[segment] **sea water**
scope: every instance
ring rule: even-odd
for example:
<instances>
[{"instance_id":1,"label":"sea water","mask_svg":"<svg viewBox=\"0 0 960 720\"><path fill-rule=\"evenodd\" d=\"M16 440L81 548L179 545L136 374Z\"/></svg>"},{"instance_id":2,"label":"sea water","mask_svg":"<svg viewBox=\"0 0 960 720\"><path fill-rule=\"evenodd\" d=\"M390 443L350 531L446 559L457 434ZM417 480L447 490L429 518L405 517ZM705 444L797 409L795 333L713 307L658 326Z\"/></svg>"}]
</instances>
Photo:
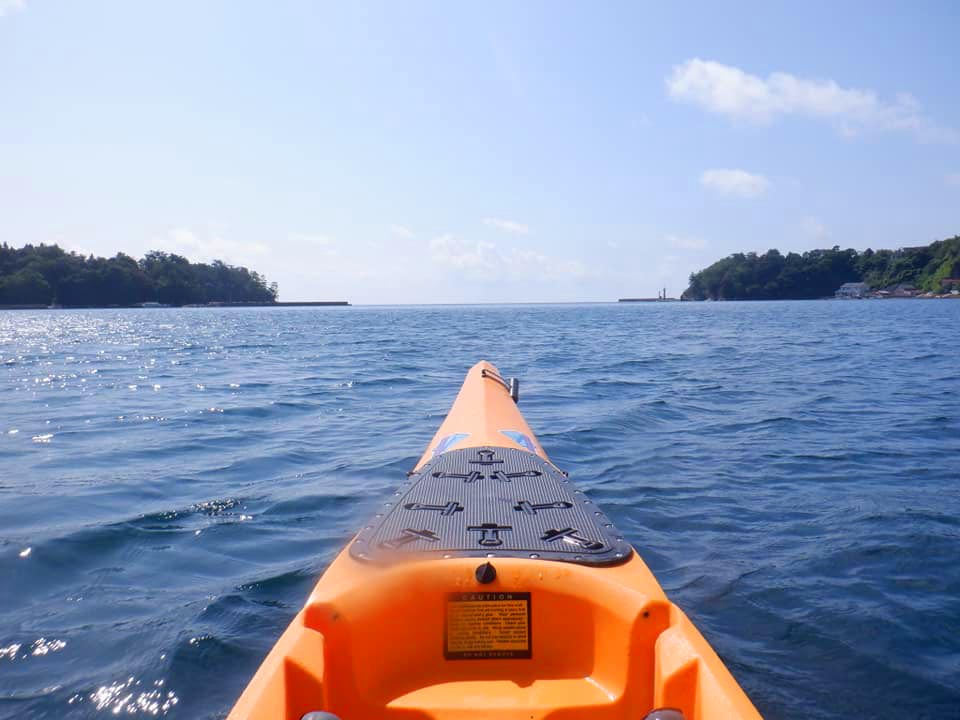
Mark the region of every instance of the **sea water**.
<instances>
[{"instance_id":1,"label":"sea water","mask_svg":"<svg viewBox=\"0 0 960 720\"><path fill-rule=\"evenodd\" d=\"M441 422L469 366L483 358L522 380L520 407L551 457L603 506L768 718L957 718L960 707L960 301L888 301L519 306L15 311L0 313L0 718L222 718L332 558L416 460Z\"/></svg>"}]
</instances>

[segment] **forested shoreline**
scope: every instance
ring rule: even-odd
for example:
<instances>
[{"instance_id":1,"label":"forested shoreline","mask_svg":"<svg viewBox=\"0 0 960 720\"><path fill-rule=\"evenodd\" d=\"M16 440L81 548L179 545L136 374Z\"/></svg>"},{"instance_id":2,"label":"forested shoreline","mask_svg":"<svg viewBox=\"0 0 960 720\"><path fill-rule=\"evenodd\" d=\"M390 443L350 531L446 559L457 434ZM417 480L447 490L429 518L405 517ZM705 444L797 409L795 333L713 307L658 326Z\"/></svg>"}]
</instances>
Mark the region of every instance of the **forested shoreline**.
<instances>
[{"instance_id":1,"label":"forested shoreline","mask_svg":"<svg viewBox=\"0 0 960 720\"><path fill-rule=\"evenodd\" d=\"M690 276L690 284L682 299L707 300L809 299L831 297L843 283L864 282L876 290L908 282L924 292L946 293L946 280L960 277L960 235L921 247L908 247L895 250L840 250L839 246L806 252L782 254L774 248L763 254L751 253L731 255Z\"/></svg>"},{"instance_id":2,"label":"forested shoreline","mask_svg":"<svg viewBox=\"0 0 960 720\"><path fill-rule=\"evenodd\" d=\"M152 251L139 260L120 252L112 258L87 256L65 251L57 245L28 245L15 249L4 242L0 247L0 306L41 305L80 307L130 306L145 303L158 303L174 306L213 303L271 303L276 301L278 292L276 283L268 284L266 278L256 272L216 260L211 263L192 263L187 258L171 253Z\"/></svg>"}]
</instances>

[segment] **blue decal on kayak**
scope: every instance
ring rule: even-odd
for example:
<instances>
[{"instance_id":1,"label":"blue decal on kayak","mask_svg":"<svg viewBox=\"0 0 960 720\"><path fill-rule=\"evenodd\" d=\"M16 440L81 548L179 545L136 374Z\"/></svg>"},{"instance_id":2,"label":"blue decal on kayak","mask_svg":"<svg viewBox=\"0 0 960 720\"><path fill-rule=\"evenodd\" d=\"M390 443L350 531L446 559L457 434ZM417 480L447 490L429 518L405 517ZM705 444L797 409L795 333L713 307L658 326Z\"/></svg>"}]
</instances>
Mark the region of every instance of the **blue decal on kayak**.
<instances>
[{"instance_id":1,"label":"blue decal on kayak","mask_svg":"<svg viewBox=\"0 0 960 720\"><path fill-rule=\"evenodd\" d=\"M453 433L440 440L440 441L434 449L432 455L435 456L443 453L452 448L452 446L469 437L469 433Z\"/></svg>"},{"instance_id":2,"label":"blue decal on kayak","mask_svg":"<svg viewBox=\"0 0 960 720\"><path fill-rule=\"evenodd\" d=\"M519 445L533 453L537 453L537 449L531 438L527 435L521 432L513 430L500 430L501 433Z\"/></svg>"}]
</instances>

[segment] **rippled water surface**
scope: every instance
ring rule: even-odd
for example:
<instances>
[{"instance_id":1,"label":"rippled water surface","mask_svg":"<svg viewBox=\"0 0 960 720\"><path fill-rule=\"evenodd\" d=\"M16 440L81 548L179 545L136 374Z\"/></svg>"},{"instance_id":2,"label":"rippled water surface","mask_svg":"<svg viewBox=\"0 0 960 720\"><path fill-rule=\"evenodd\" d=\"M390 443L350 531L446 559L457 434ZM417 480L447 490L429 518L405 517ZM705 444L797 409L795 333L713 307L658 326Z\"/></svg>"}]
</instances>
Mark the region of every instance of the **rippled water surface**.
<instances>
[{"instance_id":1,"label":"rippled water surface","mask_svg":"<svg viewBox=\"0 0 960 720\"><path fill-rule=\"evenodd\" d=\"M383 494L400 482L439 425L468 367L483 357L523 380L521 408L553 459L599 501L639 550L674 600L688 611L765 715L771 718L960 718L960 301L917 301L388 308L198 309L0 312L0 718L222 717L329 562Z\"/></svg>"}]
</instances>

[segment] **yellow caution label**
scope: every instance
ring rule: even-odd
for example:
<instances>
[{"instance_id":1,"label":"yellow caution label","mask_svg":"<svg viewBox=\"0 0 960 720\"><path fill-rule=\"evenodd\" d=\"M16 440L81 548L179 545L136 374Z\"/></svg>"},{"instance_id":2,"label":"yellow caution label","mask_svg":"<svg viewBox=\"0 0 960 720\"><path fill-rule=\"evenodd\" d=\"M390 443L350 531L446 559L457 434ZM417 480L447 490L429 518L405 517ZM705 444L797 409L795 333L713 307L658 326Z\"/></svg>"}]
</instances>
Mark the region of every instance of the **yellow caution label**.
<instances>
[{"instance_id":1,"label":"yellow caution label","mask_svg":"<svg viewBox=\"0 0 960 720\"><path fill-rule=\"evenodd\" d=\"M531 604L529 592L459 592L449 594L446 607L444 656L447 660L468 659L514 659L531 658Z\"/></svg>"}]
</instances>

